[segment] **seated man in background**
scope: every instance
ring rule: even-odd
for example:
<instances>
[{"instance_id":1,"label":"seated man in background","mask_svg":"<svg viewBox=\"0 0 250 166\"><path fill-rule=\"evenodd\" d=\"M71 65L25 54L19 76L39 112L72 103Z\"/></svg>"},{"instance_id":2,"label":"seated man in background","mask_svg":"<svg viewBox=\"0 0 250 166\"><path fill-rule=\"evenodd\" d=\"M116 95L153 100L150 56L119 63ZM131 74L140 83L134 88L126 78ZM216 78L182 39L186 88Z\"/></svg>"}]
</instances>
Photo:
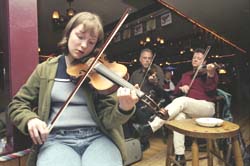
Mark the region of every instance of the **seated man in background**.
<instances>
[{"instance_id":1,"label":"seated man in background","mask_svg":"<svg viewBox=\"0 0 250 166\"><path fill-rule=\"evenodd\" d=\"M215 111L215 99L218 80L218 76L215 69L215 65L211 64L206 65L206 69L205 73L199 73L194 79L193 84L190 84L196 70L205 62L204 59L205 58L203 49L196 49L193 55L192 62L193 70L187 72L183 74L181 79L177 85L173 94L177 95L184 94L183 96L175 98L173 101L164 108L160 109L159 113L152 122L148 122L148 124L143 126L138 126L138 131L139 129L141 135L148 136L157 130L165 124L166 120L172 120L170 119L180 120L188 118L206 117L210 117L214 115ZM184 143L185 139L185 136L177 132L173 132L173 136L175 153L177 162L185 159L185 147ZM182 165L186 165L183 162Z\"/></svg>"},{"instance_id":2,"label":"seated man in background","mask_svg":"<svg viewBox=\"0 0 250 166\"><path fill-rule=\"evenodd\" d=\"M175 89L175 85L172 80L172 77L173 75L171 70L166 70L164 74L165 78L164 79L164 83L163 88L164 92L163 97L164 101L163 104L166 105L170 103L172 98L173 98L173 93Z\"/></svg>"},{"instance_id":3,"label":"seated man in background","mask_svg":"<svg viewBox=\"0 0 250 166\"><path fill-rule=\"evenodd\" d=\"M161 97L160 97L163 92L163 88L164 74L160 66L157 65L152 63L153 59L153 52L150 48L146 48L142 50L141 50L139 59L141 66L141 67L133 72L130 78L129 82L134 85L138 85L138 86L145 94L149 96L155 101L159 101ZM125 136L126 138L135 137L136 130L134 128L134 124L147 124L150 118L153 114L152 110L146 106L143 102L139 101L136 106L136 110L134 116L124 125L123 125ZM148 137L141 136L140 139L142 150L146 150L149 146L149 142Z\"/></svg>"}]
</instances>

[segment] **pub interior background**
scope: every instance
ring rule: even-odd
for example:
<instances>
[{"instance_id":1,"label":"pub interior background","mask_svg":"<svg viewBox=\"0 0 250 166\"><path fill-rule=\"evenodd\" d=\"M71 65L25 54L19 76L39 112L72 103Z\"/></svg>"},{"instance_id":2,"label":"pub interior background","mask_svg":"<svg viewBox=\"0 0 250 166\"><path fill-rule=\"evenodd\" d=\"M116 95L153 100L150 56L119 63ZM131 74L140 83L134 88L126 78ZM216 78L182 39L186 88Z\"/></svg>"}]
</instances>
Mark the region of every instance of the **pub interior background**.
<instances>
[{"instance_id":1,"label":"pub interior background","mask_svg":"<svg viewBox=\"0 0 250 166\"><path fill-rule=\"evenodd\" d=\"M105 36L108 36L121 16L126 7L132 7L131 13L106 50L109 60L118 62L127 66L130 75L140 64L138 60L140 50L146 47L151 48L156 54L155 63L161 66L164 70L169 69L173 70L175 82L180 78L180 74L191 68L190 61L193 49L199 47L206 48L209 44L212 48L207 57L207 62L215 62L221 65L219 87L232 95L232 105L231 111L235 118L234 121L241 126L242 137L246 146L250 151L250 134L249 130L250 110L250 59L250 0L241 0L229 8L222 7L222 3L230 6L226 0L221 2L211 1L204 3L193 0L188 4L184 4L188 2L174 2L170 0L162 1L170 5L168 8L157 1L151 0L140 1L135 2L131 0L112 1L104 1L108 4L113 4L114 7L108 8L109 5L102 6L99 1L67 0L56 1L42 0L37 0L37 47L37 54L29 55L37 58L37 64L52 56L56 56L58 52L56 45L61 37L62 31L67 21L66 10L71 7L76 12L87 10L87 11L93 11L102 17L105 27ZM29 140L17 133L17 131L11 124L6 116L7 105L13 95L11 88L12 77L10 77L12 56L12 52L10 48L11 42L11 38L8 11L5 7L16 0L5 0L0 2L0 116L0 134L1 144L7 145L4 150L0 145L0 155L23 149L29 147ZM198 5L214 5L214 8L226 10L234 10L234 12L221 12L217 16L203 17L217 11L209 11L209 7ZM19 73L15 73L16 79L24 82L29 74L20 77ZM62 16L58 18L52 19L52 14L54 10L58 10ZM19 43L24 42L34 42L32 41L23 41L16 36L14 36ZM232 13L236 16L228 18L227 13ZM219 18L224 19L225 23L218 22ZM218 21L213 24L206 23L212 23L213 19ZM121 9L117 9L116 3ZM189 13L186 15L181 15L184 13ZM192 2L197 5L191 5Z\"/></svg>"}]
</instances>

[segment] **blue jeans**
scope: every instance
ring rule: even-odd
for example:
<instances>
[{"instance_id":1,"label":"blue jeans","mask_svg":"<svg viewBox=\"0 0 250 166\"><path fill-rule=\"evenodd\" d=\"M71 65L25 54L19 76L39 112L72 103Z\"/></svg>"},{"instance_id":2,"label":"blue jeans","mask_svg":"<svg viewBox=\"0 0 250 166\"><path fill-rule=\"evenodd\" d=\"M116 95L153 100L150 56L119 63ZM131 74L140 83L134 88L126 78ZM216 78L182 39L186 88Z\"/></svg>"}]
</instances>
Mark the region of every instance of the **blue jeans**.
<instances>
[{"instance_id":1,"label":"blue jeans","mask_svg":"<svg viewBox=\"0 0 250 166\"><path fill-rule=\"evenodd\" d=\"M56 129L51 132L48 138L45 143L41 147L38 156L37 162L37 166L101 166L123 166L121 154L119 150L115 144L108 138L104 135L95 127L83 127L85 128L69 129Z\"/></svg>"}]
</instances>

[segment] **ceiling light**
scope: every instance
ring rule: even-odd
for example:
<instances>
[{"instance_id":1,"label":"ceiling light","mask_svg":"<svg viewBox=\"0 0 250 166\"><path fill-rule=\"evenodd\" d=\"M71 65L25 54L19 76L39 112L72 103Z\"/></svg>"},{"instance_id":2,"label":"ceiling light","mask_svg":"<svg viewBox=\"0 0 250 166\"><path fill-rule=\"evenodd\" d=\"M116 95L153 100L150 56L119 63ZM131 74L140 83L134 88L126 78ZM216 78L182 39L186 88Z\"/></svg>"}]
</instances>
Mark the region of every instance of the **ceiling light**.
<instances>
[{"instance_id":1,"label":"ceiling light","mask_svg":"<svg viewBox=\"0 0 250 166\"><path fill-rule=\"evenodd\" d=\"M70 19L72 17L76 14L76 11L71 7L71 3L75 0L67 0L68 4L69 4L69 8L67 9L66 10L66 15L59 14L61 13L57 10L54 10L52 13L52 20L54 24L54 25L59 26L60 26L64 27L66 24Z\"/></svg>"},{"instance_id":2,"label":"ceiling light","mask_svg":"<svg viewBox=\"0 0 250 166\"><path fill-rule=\"evenodd\" d=\"M226 74L228 72L224 69L219 69L219 74Z\"/></svg>"},{"instance_id":3,"label":"ceiling light","mask_svg":"<svg viewBox=\"0 0 250 166\"><path fill-rule=\"evenodd\" d=\"M183 50L179 52L181 53L179 54L184 54L185 51Z\"/></svg>"},{"instance_id":4,"label":"ceiling light","mask_svg":"<svg viewBox=\"0 0 250 166\"><path fill-rule=\"evenodd\" d=\"M146 37L146 42L150 42L151 41L150 37Z\"/></svg>"},{"instance_id":5,"label":"ceiling light","mask_svg":"<svg viewBox=\"0 0 250 166\"><path fill-rule=\"evenodd\" d=\"M139 45L144 45L144 41L142 40L141 39L139 43L141 44Z\"/></svg>"},{"instance_id":6,"label":"ceiling light","mask_svg":"<svg viewBox=\"0 0 250 166\"><path fill-rule=\"evenodd\" d=\"M60 14L58 10L54 10L52 14L52 19L58 19L59 21L60 15Z\"/></svg>"},{"instance_id":7,"label":"ceiling light","mask_svg":"<svg viewBox=\"0 0 250 166\"><path fill-rule=\"evenodd\" d=\"M69 17L73 17L74 16L76 12L73 8L69 8L68 10L67 8L67 16Z\"/></svg>"},{"instance_id":8,"label":"ceiling light","mask_svg":"<svg viewBox=\"0 0 250 166\"><path fill-rule=\"evenodd\" d=\"M166 65L170 65L170 63L166 61L165 63Z\"/></svg>"}]
</instances>

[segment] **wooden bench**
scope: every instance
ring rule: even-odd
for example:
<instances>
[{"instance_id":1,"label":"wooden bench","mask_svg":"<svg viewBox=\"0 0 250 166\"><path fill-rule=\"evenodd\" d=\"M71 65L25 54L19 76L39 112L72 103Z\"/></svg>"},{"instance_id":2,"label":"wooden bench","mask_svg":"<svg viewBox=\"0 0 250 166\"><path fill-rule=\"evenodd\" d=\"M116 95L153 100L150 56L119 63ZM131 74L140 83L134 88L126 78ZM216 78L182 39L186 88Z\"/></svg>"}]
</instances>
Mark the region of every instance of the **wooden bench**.
<instances>
[{"instance_id":1,"label":"wooden bench","mask_svg":"<svg viewBox=\"0 0 250 166\"><path fill-rule=\"evenodd\" d=\"M11 153L6 155L0 156L0 166L26 166L26 163L28 155L30 151L30 149L27 149L22 151Z\"/></svg>"}]
</instances>

